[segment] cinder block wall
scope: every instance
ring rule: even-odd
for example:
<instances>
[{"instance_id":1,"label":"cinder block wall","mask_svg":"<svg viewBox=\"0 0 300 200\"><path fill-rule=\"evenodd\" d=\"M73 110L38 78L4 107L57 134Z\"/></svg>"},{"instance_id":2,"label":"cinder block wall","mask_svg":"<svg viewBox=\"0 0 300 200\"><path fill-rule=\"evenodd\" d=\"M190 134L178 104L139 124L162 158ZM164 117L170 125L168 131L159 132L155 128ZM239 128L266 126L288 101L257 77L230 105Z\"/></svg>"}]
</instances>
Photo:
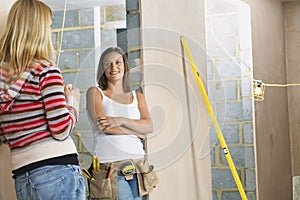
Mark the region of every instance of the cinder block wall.
<instances>
[{"instance_id":1,"label":"cinder block wall","mask_svg":"<svg viewBox=\"0 0 300 200\"><path fill-rule=\"evenodd\" d=\"M95 51L94 36L94 11L91 7L90 9L74 10L67 11L63 33L61 29L62 25L63 15L64 15L63 11L56 11L54 14L52 26L53 30L53 40L56 50L59 50L59 46L61 38L61 34L63 34L63 40L61 48L61 52L58 64L63 74L65 85L70 83L80 88L81 92L81 98L79 120L72 137L76 143L80 156L80 164L85 167L90 163L89 153L81 141L82 136L90 135L90 127L85 108L85 95L86 91L90 86L95 85L95 64L92 51Z\"/></svg>"},{"instance_id":2,"label":"cinder block wall","mask_svg":"<svg viewBox=\"0 0 300 200\"><path fill-rule=\"evenodd\" d=\"M67 11L65 20L61 50L62 50L59 59L59 66L62 71L65 83L70 83L80 88L81 94L80 113L78 123L72 137L76 144L80 155L80 163L82 167L89 167L91 161L92 133L90 127L90 123L87 117L86 108L86 92L88 88L95 85L95 79L97 67L97 63L100 58L97 52L100 51L99 46L95 45L95 34L96 32L94 18L95 12L93 8L87 8L89 9L71 10ZM100 35L101 42L100 46L107 46L118 45L127 53L129 60L130 68L140 67L140 46L139 23L139 0L128 0L126 3L126 24L127 28L116 29L106 24L110 20L104 20L110 16L105 16L106 13L101 9L100 26ZM56 50L60 49L60 43L62 31L63 11L55 11L52 25L53 31L52 39ZM140 87L142 80L142 70L140 69L131 74L132 80L132 86L135 90Z\"/></svg>"},{"instance_id":3,"label":"cinder block wall","mask_svg":"<svg viewBox=\"0 0 300 200\"><path fill-rule=\"evenodd\" d=\"M242 41L240 33L239 20L242 20L239 15L238 9L231 5L218 1L218 6L212 4L216 1L209 1L208 5L206 22L207 34L208 72L208 93L210 98L223 134L238 172L240 178L249 200L256 199L256 186L253 129L253 103L251 97L251 92L252 84L251 80L252 70L251 66L245 66L245 62L241 56L241 43ZM212 176L213 200L237 200L241 198L224 154L213 126L210 128L211 153Z\"/></svg>"}]
</instances>

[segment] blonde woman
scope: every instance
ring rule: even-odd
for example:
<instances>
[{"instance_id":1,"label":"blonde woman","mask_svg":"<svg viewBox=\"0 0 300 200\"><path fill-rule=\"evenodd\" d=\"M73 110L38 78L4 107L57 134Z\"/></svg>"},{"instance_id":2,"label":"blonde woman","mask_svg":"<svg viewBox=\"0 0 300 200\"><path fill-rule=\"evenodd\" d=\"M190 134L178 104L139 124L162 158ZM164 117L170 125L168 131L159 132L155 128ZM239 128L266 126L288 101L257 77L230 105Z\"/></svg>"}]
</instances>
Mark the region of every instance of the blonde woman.
<instances>
[{"instance_id":1,"label":"blonde woman","mask_svg":"<svg viewBox=\"0 0 300 200\"><path fill-rule=\"evenodd\" d=\"M78 200L85 199L85 192L84 179L80 171L76 148L70 136L71 132L77 121L79 100L79 89L69 85L65 86L59 68L55 66L52 61L54 54L51 37L52 12L48 6L37 0L17 0L13 5L9 13L5 30L0 42L0 135L2 142L8 144L11 150L16 193L18 200L39 199L47 200L74 199Z\"/></svg>"}]
</instances>

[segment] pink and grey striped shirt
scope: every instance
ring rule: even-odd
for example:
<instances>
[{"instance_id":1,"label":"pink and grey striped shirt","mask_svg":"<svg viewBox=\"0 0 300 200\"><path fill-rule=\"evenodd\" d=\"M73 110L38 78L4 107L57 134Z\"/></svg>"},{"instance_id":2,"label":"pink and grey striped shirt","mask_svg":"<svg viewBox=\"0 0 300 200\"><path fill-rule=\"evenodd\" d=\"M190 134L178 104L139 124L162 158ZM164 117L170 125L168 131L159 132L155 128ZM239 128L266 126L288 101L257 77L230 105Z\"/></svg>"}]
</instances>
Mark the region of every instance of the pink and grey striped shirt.
<instances>
[{"instance_id":1,"label":"pink and grey striped shirt","mask_svg":"<svg viewBox=\"0 0 300 200\"><path fill-rule=\"evenodd\" d=\"M60 69L49 63L44 64L38 63L33 63L30 68L23 73L20 78L11 84L7 84L8 75L5 69L6 65L0 65L0 135L2 142L8 144L12 152L13 168L18 169L32 163L61 156L68 154L74 154L78 152L70 136L70 134L77 121L77 111L71 106L67 105L66 99L64 94L63 81Z\"/></svg>"}]
</instances>

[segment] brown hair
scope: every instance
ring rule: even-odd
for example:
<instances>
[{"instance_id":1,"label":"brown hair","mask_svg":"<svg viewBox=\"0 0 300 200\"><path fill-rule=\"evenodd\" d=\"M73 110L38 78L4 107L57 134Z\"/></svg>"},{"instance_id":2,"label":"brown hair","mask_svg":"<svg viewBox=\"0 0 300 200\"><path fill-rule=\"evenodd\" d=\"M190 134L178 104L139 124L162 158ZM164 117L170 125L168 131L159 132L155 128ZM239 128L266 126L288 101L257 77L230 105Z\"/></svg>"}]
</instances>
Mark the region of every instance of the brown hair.
<instances>
[{"instance_id":1,"label":"brown hair","mask_svg":"<svg viewBox=\"0 0 300 200\"><path fill-rule=\"evenodd\" d=\"M51 39L52 10L45 4L37 0L17 0L10 9L7 19L6 28L3 35L0 40L0 61L8 64L9 80L11 82L15 72L17 72L19 78L31 63L35 61L41 62L51 62L54 56L54 50Z\"/></svg>"},{"instance_id":2,"label":"brown hair","mask_svg":"<svg viewBox=\"0 0 300 200\"><path fill-rule=\"evenodd\" d=\"M102 54L99 61L97 75L97 80L99 87L103 90L107 89L108 85L107 80L107 78L104 71L105 71L104 64L103 62L106 55L112 52L116 52L122 55L123 60L124 64L124 68L123 87L125 92L127 92L131 91L130 84L130 69L128 60L126 55L124 51L119 47L109 47L111 48L107 48Z\"/></svg>"}]
</instances>

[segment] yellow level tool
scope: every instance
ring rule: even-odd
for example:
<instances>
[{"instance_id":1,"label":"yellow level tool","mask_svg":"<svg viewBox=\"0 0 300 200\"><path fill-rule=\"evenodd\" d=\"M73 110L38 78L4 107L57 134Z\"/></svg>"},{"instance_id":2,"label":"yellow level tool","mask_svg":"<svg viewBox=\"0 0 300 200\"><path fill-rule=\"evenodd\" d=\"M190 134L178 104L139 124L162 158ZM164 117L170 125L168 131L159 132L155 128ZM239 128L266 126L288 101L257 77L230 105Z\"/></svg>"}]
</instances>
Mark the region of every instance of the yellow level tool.
<instances>
[{"instance_id":1,"label":"yellow level tool","mask_svg":"<svg viewBox=\"0 0 300 200\"><path fill-rule=\"evenodd\" d=\"M211 105L209 99L202 81L200 76L198 72L186 41L184 37L180 38L184 51L187 56L193 73L199 88L203 99L216 131L222 148L224 152L226 158L231 171L237 186L242 200L247 200L247 197L239 177L235 166L231 156L225 140L222 133L216 118Z\"/></svg>"}]
</instances>

